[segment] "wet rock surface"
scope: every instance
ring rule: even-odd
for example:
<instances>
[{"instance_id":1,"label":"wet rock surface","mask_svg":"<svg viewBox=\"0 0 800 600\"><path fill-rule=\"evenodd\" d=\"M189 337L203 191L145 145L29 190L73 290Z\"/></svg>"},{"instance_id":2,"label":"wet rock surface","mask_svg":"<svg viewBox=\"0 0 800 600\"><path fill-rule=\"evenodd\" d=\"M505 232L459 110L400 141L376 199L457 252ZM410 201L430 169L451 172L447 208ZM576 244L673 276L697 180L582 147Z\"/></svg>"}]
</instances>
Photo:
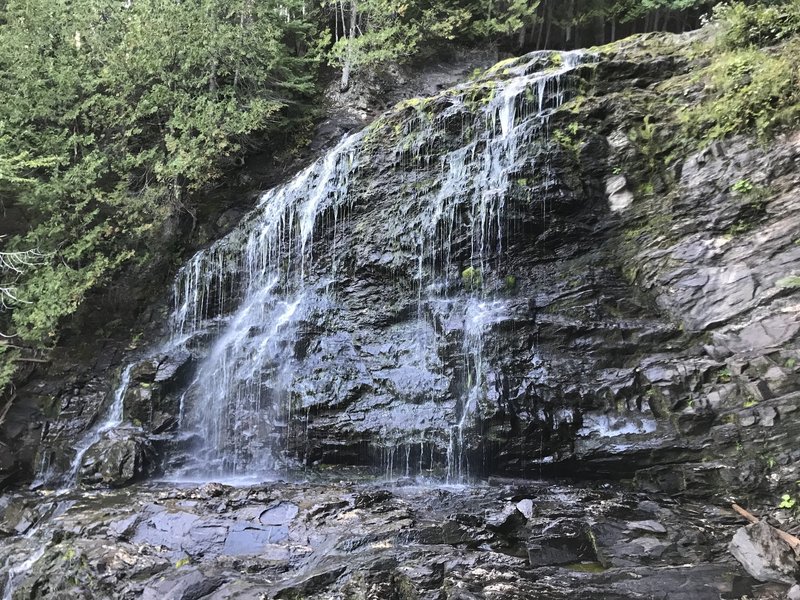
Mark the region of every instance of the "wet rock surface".
<instances>
[{"instance_id":1,"label":"wet rock surface","mask_svg":"<svg viewBox=\"0 0 800 600\"><path fill-rule=\"evenodd\" d=\"M399 484L272 483L249 488L140 485L110 492L166 469L172 473L208 468L201 434L181 430L187 404L216 397L196 382L215 339L206 330L175 351L132 354L122 345L93 357L61 357L60 372L26 385L5 423L5 439L18 441L14 455L0 465L0 477L25 476L59 486L80 441L107 413L116 391L124 389L124 424L105 432L82 460L83 493L20 493L0 498L1 563L17 598L296 598L323 599L626 598L699 599L784 598L798 573L792 559L759 527L744 528L726 507L732 499L768 508L800 478L800 288L793 283L800 260L800 136L785 135L766 148L744 137L666 159L677 130L656 118L655 152L633 141L656 101L694 102L698 91L683 78L692 72L685 39L653 36L618 46L574 69L569 93L543 86L549 132L524 148L509 169L500 246L476 269L472 205L454 202L446 242L423 256L419 243L444 152L456 152L493 97L495 83L473 82L464 90L397 107L363 143L359 180L341 211L323 210L307 241L317 260L303 263L304 309L269 361L251 372L256 419L240 427L255 444L235 459L247 464L278 448L274 468L336 464L343 482L363 478L346 465L372 465ZM540 483L498 479L474 486L410 486L418 473L452 482L471 476L574 477L584 483ZM250 344L281 319L277 312L238 333ZM201 309L218 332L233 308L209 315L210 296ZM211 295L236 289L227 270ZM244 423L221 410L215 417L236 428ZM118 388L124 365L131 365L129 386ZM544 54L530 68L553 68ZM743 180L753 192L733 190Z\"/></svg>"},{"instance_id":2,"label":"wet rock surface","mask_svg":"<svg viewBox=\"0 0 800 600\"><path fill-rule=\"evenodd\" d=\"M730 550L747 572L760 581L765 582L777 582L791 585L796 583L800 574L800 566L797 561L797 557L785 541L781 539L773 527L763 521L738 529L731 542Z\"/></svg>"},{"instance_id":3,"label":"wet rock surface","mask_svg":"<svg viewBox=\"0 0 800 600\"><path fill-rule=\"evenodd\" d=\"M289 464L380 464L399 473L441 470L450 457L454 425L459 424L461 471L473 474L572 475L634 480L641 489L718 497L730 492L753 495L776 492L800 478L797 411L800 404L799 289L785 284L800 260L797 236L800 139L781 137L768 149L741 137L666 163L671 179L643 172L643 150L632 141L631 132L641 125L642 111L667 97L682 102L692 64L686 53L688 38L649 36L608 49L575 70L562 106L547 92L541 102L554 107L548 127L562 133L578 120L580 133L571 144L555 134L518 157L507 192L502 255L488 257L483 274L468 269L474 250L469 231L469 205L453 206L453 230L435 262L447 255L447 270L434 294L420 288L419 231L433 192L442 185L437 159L464 140L460 127L482 111L493 83L477 82L458 103L451 92L397 108L380 122L363 150L358 185L352 186L345 217L322 212L312 237L316 259L306 277L320 282L285 351L287 359L263 366L266 380L291 360L288 380L263 390L265 413L275 411L273 397L286 404L286 415L265 417L278 423L282 461ZM30 470L58 475L68 469L75 443L106 411L116 383L108 371L93 377L33 384L21 392L27 403L49 406L43 425L20 407L11 422L29 422L24 444ZM198 400L191 384L212 340L200 339L178 351L137 360L125 398L125 418L155 437L176 432L183 404ZM200 439L178 435L172 445L159 445L175 469L192 462ZM474 353L465 352L471 318L481 322L480 375ZM430 169L400 168L418 146L427 153ZM95 359L100 369L123 362L118 351ZM473 412L464 419L466 391L476 387ZM662 122L657 139L669 151L670 125ZM732 191L737 180L751 182L755 196ZM422 277L444 267L425 263ZM549 68L545 56L533 68ZM439 123L426 131L425 119Z\"/></svg>"},{"instance_id":4,"label":"wet rock surface","mask_svg":"<svg viewBox=\"0 0 800 600\"><path fill-rule=\"evenodd\" d=\"M365 598L442 599L487 598L596 599L648 598L699 600L758 598L758 582L746 574L725 548L737 525L729 510L720 507L627 492L605 485L576 488L564 483L497 480L468 487L403 485L275 482L240 489L211 483L198 487L177 487L166 484L81 494L16 496L0 513L5 531L15 531L0 551L0 563L20 554L42 552L25 576L15 580L14 599L51 597L196 599L203 598L305 598L312 599ZM42 514L23 517L18 507L48 507Z\"/></svg>"},{"instance_id":5,"label":"wet rock surface","mask_svg":"<svg viewBox=\"0 0 800 600\"><path fill-rule=\"evenodd\" d=\"M140 428L118 428L107 432L94 444L90 447L82 458L78 478L80 484L91 487L121 487L141 480L155 473L158 467L156 453L150 440Z\"/></svg>"}]
</instances>

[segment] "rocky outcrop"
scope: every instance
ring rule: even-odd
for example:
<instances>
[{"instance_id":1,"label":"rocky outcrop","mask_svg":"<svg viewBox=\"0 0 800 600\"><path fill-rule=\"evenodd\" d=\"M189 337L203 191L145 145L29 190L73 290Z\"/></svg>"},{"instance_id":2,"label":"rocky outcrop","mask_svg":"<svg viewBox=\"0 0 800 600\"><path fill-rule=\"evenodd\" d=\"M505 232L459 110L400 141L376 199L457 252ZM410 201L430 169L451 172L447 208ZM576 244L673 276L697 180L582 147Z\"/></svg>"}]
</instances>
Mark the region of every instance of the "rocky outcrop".
<instances>
[{"instance_id":1,"label":"rocky outcrop","mask_svg":"<svg viewBox=\"0 0 800 600\"><path fill-rule=\"evenodd\" d=\"M800 381L798 287L792 283L800 253L796 238L799 140L787 135L766 148L742 137L701 150L681 138L680 124L657 107L699 101L702 91L688 82L690 37L647 36L603 49L583 60L559 86L542 90L548 135L528 141L508 170L498 244L486 244L482 266L474 267L475 238L470 194L455 201L446 241L440 232L419 247L434 194L444 186L439 159L461 148L495 98L497 87L521 61L504 63L474 82L428 99L404 103L374 123L357 143L358 171L350 185L346 207L322 208L308 243L315 260L300 265L309 284L302 315L293 316L291 339L281 341L282 358L262 367L261 378L286 378L261 390L265 418L273 429L263 437L278 440L280 464L373 464L391 474L443 473L457 461L459 473L537 476L552 474L630 479L643 489L709 497L730 492L761 495L799 478L796 413ZM203 384L195 380L213 343L207 332L185 346L138 362L124 396L125 418L157 436L175 431L183 405L196 406ZM58 456L109 402L112 394L107 377L76 384L73 396L59 391L59 417L47 425L40 457ZM200 438L180 434L169 451L173 465L192 463ZM551 55L525 58L527 73L557 68ZM235 298L236 283L229 277L215 293ZM517 113L530 116L529 100L514 99ZM480 345L468 327L480 321ZM56 472L64 467L64 456L50 462ZM243 241L236 233L227 245Z\"/></svg>"},{"instance_id":2,"label":"rocky outcrop","mask_svg":"<svg viewBox=\"0 0 800 600\"><path fill-rule=\"evenodd\" d=\"M178 421L180 410L180 395L182 390L189 382L193 373L193 364L191 355L184 351L178 351L168 355L160 355L137 363L130 372L130 382L125 390L123 402L125 418L153 433L158 434L174 429Z\"/></svg>"},{"instance_id":3,"label":"rocky outcrop","mask_svg":"<svg viewBox=\"0 0 800 600\"><path fill-rule=\"evenodd\" d=\"M15 597L35 599L70 595L77 598L299 598L321 600L335 597L376 598L492 598L560 600L577 597L601 600L660 597L669 600L718 600L722 598L759 597L759 582L739 573L736 563L724 551L724 514L701 503L675 504L660 496L625 493L605 486L576 488L551 482L542 484L498 480L468 489L273 483L243 489L211 484L198 488L174 489L129 488L73 503L73 498L19 497L17 504L62 505L59 516L47 526L47 532L20 538L0 549L0 563L25 550L41 555L24 578L18 579ZM1 512L3 529L15 529L21 513L7 509Z\"/></svg>"},{"instance_id":4,"label":"rocky outcrop","mask_svg":"<svg viewBox=\"0 0 800 600\"><path fill-rule=\"evenodd\" d=\"M787 544L770 525L763 521L739 529L734 536L730 545L730 551L742 565L748 573L756 579L763 582L776 582L791 585L796 584L800 575L800 565L797 561L797 557Z\"/></svg>"},{"instance_id":5,"label":"rocky outcrop","mask_svg":"<svg viewBox=\"0 0 800 600\"><path fill-rule=\"evenodd\" d=\"M78 483L91 487L121 487L146 478L158 470L158 462L151 442L141 429L127 428L118 428L106 432L97 442L90 446L82 459L78 475Z\"/></svg>"}]
</instances>

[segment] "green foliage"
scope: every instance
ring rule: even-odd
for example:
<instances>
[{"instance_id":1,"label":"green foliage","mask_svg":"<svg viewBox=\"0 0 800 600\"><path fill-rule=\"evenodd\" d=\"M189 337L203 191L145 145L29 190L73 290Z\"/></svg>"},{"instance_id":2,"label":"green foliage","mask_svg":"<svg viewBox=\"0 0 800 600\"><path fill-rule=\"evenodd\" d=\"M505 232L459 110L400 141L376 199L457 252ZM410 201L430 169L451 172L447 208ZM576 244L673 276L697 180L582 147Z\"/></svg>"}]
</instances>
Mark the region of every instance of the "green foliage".
<instances>
[{"instance_id":1,"label":"green foliage","mask_svg":"<svg viewBox=\"0 0 800 600\"><path fill-rule=\"evenodd\" d=\"M800 0L790 0L786 2L768 4L764 3L754 6L739 2L718 5L714 10L714 18L720 24L719 44L722 48L730 50L751 47L762 47L772 45L787 40L800 32Z\"/></svg>"},{"instance_id":2,"label":"green foliage","mask_svg":"<svg viewBox=\"0 0 800 600\"><path fill-rule=\"evenodd\" d=\"M741 179L731 186L731 190L736 193L744 195L751 193L755 189L751 181L747 179Z\"/></svg>"},{"instance_id":3,"label":"green foliage","mask_svg":"<svg viewBox=\"0 0 800 600\"><path fill-rule=\"evenodd\" d=\"M8 242L11 249L37 248L52 258L19 278L18 301L0 329L34 345L56 339L60 320L75 311L89 291L105 283L119 268L140 256L167 217L190 206L192 195L217 180L234 159L253 147L256 135L284 135L307 118L318 57L311 42L314 32L301 2L196 0L181 3L140 0L128 4L109 0L13 0L0 4L0 165L0 190L6 194L5 202L22 207L31 219L28 233Z\"/></svg>"},{"instance_id":4,"label":"green foliage","mask_svg":"<svg viewBox=\"0 0 800 600\"><path fill-rule=\"evenodd\" d=\"M788 510L794 509L797 505L797 499L790 494L784 494L781 498L781 503L779 504L779 508L784 509L790 509Z\"/></svg>"},{"instance_id":5,"label":"green foliage","mask_svg":"<svg viewBox=\"0 0 800 600\"><path fill-rule=\"evenodd\" d=\"M482 275L480 270L472 266L470 266L463 270L461 275L462 277L462 284L467 289L479 289L482 285Z\"/></svg>"},{"instance_id":6,"label":"green foliage","mask_svg":"<svg viewBox=\"0 0 800 600\"><path fill-rule=\"evenodd\" d=\"M19 357L19 351L10 347L7 343L0 343L0 393L8 387L12 383L12 379L16 369L16 364Z\"/></svg>"},{"instance_id":7,"label":"green foliage","mask_svg":"<svg viewBox=\"0 0 800 600\"><path fill-rule=\"evenodd\" d=\"M716 44L712 49L710 65L701 73L709 96L706 101L688 110L682 117L693 137L707 141L723 138L737 133L754 132L763 140L778 130L800 124L800 86L800 72L796 58L800 45L800 40L796 35L800 30L800 0L791 0L785 4L749 6L739 2L719 8L715 12L720 31ZM763 46L781 43L778 47L768 49Z\"/></svg>"},{"instance_id":8,"label":"green foliage","mask_svg":"<svg viewBox=\"0 0 800 600\"><path fill-rule=\"evenodd\" d=\"M409 60L431 45L456 39L462 42L474 42L512 35L535 20L540 0L492 0L486 1L464 0L447 0L436 3L406 0L330 0L328 4L336 17L335 39L328 56L329 63L336 67L357 71L375 67L393 61Z\"/></svg>"}]
</instances>

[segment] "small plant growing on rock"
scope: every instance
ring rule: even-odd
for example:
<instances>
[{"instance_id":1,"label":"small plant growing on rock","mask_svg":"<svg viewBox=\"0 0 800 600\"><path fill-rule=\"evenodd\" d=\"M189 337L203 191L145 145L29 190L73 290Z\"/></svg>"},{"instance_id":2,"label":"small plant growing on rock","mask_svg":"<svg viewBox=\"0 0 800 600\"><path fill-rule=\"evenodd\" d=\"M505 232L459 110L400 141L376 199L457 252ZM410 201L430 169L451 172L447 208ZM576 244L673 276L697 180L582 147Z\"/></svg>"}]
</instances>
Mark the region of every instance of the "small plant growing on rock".
<instances>
[{"instance_id":1,"label":"small plant growing on rock","mask_svg":"<svg viewBox=\"0 0 800 600\"><path fill-rule=\"evenodd\" d=\"M754 190L754 186L752 182L748 179L742 179L733 184L731 188L732 191L739 194L749 194Z\"/></svg>"},{"instance_id":2,"label":"small plant growing on rock","mask_svg":"<svg viewBox=\"0 0 800 600\"><path fill-rule=\"evenodd\" d=\"M470 266L462 271L462 282L465 288L470 290L480 288L482 284L482 275L480 270L472 266Z\"/></svg>"},{"instance_id":3,"label":"small plant growing on rock","mask_svg":"<svg viewBox=\"0 0 800 600\"><path fill-rule=\"evenodd\" d=\"M781 279L776 282L777 287L783 288L792 289L800 288L800 276L790 276Z\"/></svg>"},{"instance_id":4,"label":"small plant growing on rock","mask_svg":"<svg viewBox=\"0 0 800 600\"><path fill-rule=\"evenodd\" d=\"M781 503L779 504L779 508L784 509L790 509L790 510L795 508L797 504L797 500L789 494L784 494L781 498Z\"/></svg>"}]
</instances>

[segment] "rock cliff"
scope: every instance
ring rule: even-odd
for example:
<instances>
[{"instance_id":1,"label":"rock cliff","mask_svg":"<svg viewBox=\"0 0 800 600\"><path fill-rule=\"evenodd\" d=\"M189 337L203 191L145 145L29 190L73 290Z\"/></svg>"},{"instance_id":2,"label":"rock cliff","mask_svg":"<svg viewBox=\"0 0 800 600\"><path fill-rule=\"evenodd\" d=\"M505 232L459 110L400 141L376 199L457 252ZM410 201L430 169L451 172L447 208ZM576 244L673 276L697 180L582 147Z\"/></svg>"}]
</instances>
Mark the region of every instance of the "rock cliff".
<instances>
[{"instance_id":1,"label":"rock cliff","mask_svg":"<svg viewBox=\"0 0 800 600\"><path fill-rule=\"evenodd\" d=\"M744 136L702 147L687 137L677 114L702 99L703 87L694 77L693 36L650 35L583 52L542 52L503 62L478 77L428 98L403 101L286 183L266 192L232 232L195 255L178 273L170 299L152 310L152 329L141 349L92 358L66 378L57 371L26 386L5 428L5 437L23 449L16 458L45 485L123 486L159 473L169 479L311 477L334 466L347 479L350 467L392 481L414 478L453 485L493 477L593 479L629 485L632 496L587 483L585 503L505 482L459 494L441 493L442 507L423 506L425 492L333 501L329 487L241 492L221 487L220 517L210 524L194 513L218 492L139 492L135 511L115 507L85 551L92 565L127 558L97 558L92 548L112 538L170 550L137 565L141 582L188 556L233 557L239 549L270 547L283 575L267 587L236 578L246 597L322 597L346 580L353 597L420 598L561 598L587 588L599 598L650 597L666 585L691 547L695 586L665 598L741 597L753 587L723 553L728 516L713 506L734 498L760 502L800 480L800 426L795 416L800 406L800 135L784 135L766 147ZM164 582L127 583L126 594L232 598L232 562L214 570L204 563ZM405 540L414 549L352 565L291 547L292 536L322 540L339 555ZM328 533L297 533L321 516L362 529L363 539L344 543ZM601 573L565 576L550 586L556 564L598 564ZM428 563L426 552L438 544L459 555L456 567ZM248 509L262 492L273 502L255 527ZM62 567L51 550L36 585ZM665 495L678 495L685 506L664 513ZM189 541L162 540L175 527ZM270 511L288 511L293 515L273 524ZM325 497L314 507L303 505L303 495ZM501 514L475 515L501 503ZM680 531L680 522L693 522L693 535ZM466 590L438 597L434 589ZM540 507L536 523L526 501ZM480 554L484 543L499 555ZM72 520L88 517L67 509Z\"/></svg>"}]
</instances>

